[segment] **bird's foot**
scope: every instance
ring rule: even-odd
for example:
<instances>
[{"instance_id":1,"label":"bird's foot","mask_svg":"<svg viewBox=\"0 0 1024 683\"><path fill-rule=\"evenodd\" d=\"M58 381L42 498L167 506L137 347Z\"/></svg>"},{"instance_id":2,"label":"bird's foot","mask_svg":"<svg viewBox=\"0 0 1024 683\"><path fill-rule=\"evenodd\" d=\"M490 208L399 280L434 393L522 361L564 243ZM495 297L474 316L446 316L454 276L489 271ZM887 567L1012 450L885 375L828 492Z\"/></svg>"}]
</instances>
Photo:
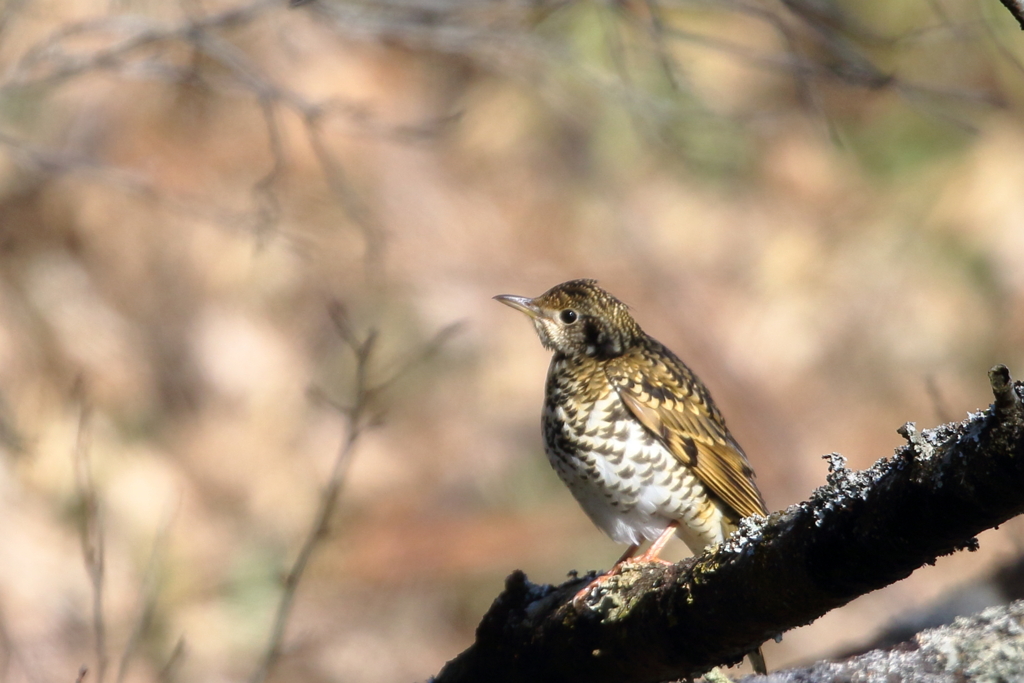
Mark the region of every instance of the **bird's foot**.
<instances>
[{"instance_id":1,"label":"bird's foot","mask_svg":"<svg viewBox=\"0 0 1024 683\"><path fill-rule=\"evenodd\" d=\"M640 563L652 563L671 564L673 563L660 559L659 555L668 541L675 533L680 522L674 521L667 525L665 529L651 545L647 550L633 561Z\"/></svg>"},{"instance_id":2,"label":"bird's foot","mask_svg":"<svg viewBox=\"0 0 1024 683\"><path fill-rule=\"evenodd\" d=\"M621 562L606 573L598 576L591 580L581 589L576 593L572 600L573 607L578 610L582 608L585 604L588 596L592 590L599 587L604 583L618 574L620 570Z\"/></svg>"},{"instance_id":3,"label":"bird's foot","mask_svg":"<svg viewBox=\"0 0 1024 683\"><path fill-rule=\"evenodd\" d=\"M628 560L629 563L642 564L640 563L654 564L671 565L675 563L658 557L658 553L660 550L659 548L657 552L653 553L649 550L637 557Z\"/></svg>"},{"instance_id":4,"label":"bird's foot","mask_svg":"<svg viewBox=\"0 0 1024 683\"><path fill-rule=\"evenodd\" d=\"M632 566L644 564L657 564L670 565L674 563L654 556L648 557L646 553L638 557L626 559L617 563L607 572L594 578L575 594L572 600L573 605L577 610L584 606L590 593L611 579L620 575L626 569Z\"/></svg>"},{"instance_id":5,"label":"bird's foot","mask_svg":"<svg viewBox=\"0 0 1024 683\"><path fill-rule=\"evenodd\" d=\"M612 578L620 574L626 566L638 564L655 564L670 565L674 563L658 557L661 551L678 526L678 522L672 522L667 528L644 553L637 557L633 556L638 548L638 544L632 544L624 553L608 572L593 579L576 594L572 600L573 606L578 609L584 605L587 597L593 589L597 588Z\"/></svg>"}]
</instances>

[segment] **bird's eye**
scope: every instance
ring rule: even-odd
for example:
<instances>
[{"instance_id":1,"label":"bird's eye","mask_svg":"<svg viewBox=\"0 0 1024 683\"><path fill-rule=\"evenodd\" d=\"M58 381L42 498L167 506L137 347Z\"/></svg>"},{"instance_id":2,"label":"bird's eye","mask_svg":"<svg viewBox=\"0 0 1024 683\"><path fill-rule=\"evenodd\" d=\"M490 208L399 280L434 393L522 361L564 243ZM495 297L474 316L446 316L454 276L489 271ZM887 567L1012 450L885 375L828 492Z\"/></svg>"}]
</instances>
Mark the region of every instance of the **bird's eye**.
<instances>
[{"instance_id":1,"label":"bird's eye","mask_svg":"<svg viewBox=\"0 0 1024 683\"><path fill-rule=\"evenodd\" d=\"M565 310L561 311L559 316L561 321L565 324L570 324L574 323L578 319L578 315L575 311L570 309Z\"/></svg>"}]
</instances>

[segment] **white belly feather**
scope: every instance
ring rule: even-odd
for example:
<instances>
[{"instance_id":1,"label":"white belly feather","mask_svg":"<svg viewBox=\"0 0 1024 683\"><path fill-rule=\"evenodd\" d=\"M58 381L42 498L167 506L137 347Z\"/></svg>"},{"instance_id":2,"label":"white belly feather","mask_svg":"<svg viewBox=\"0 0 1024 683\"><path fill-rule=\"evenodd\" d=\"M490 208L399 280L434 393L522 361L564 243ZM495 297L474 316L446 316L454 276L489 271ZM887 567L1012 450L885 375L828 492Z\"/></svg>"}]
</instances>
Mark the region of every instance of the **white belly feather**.
<instances>
[{"instance_id":1,"label":"white belly feather","mask_svg":"<svg viewBox=\"0 0 1024 683\"><path fill-rule=\"evenodd\" d=\"M616 392L612 392L594 405L585 424L575 427L562 407L556 406L547 429L560 428L565 439L576 444L576 456L557 448L548 448L548 457L556 471L594 523L618 543L636 544L657 538L672 521L680 522L678 534L696 554L707 545L724 541L726 521L718 504L709 501L704 485L635 419L623 419L625 409Z\"/></svg>"}]
</instances>

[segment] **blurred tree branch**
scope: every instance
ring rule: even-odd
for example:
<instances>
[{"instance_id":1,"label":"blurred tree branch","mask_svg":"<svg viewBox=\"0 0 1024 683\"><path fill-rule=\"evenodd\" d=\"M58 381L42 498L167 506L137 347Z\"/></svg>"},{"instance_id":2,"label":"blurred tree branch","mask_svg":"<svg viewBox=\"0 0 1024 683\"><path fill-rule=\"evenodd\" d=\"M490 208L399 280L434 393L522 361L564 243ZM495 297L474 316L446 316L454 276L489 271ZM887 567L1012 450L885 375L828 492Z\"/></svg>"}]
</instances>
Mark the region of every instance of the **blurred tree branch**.
<instances>
[{"instance_id":1,"label":"blurred tree branch","mask_svg":"<svg viewBox=\"0 0 1024 683\"><path fill-rule=\"evenodd\" d=\"M115 682L123 683L134 660L139 653L145 636L152 626L156 613L158 590L158 576L167 544L170 528L169 519L156 534L143 579L142 598L138 613L120 659Z\"/></svg>"},{"instance_id":2,"label":"blurred tree branch","mask_svg":"<svg viewBox=\"0 0 1024 683\"><path fill-rule=\"evenodd\" d=\"M82 553L92 592L92 621L96 662L96 679L98 683L103 683L108 663L106 628L103 609L105 562L104 526L98 497L92 477L89 450L91 407L84 397L83 381L79 378L74 392L81 402L75 447L73 451L73 461L75 476L75 489L81 506L79 530Z\"/></svg>"},{"instance_id":3,"label":"blurred tree branch","mask_svg":"<svg viewBox=\"0 0 1024 683\"><path fill-rule=\"evenodd\" d=\"M78 376L72 393L79 406L79 415L75 442L72 455L78 509L79 539L84 563L90 583L96 682L103 683L109 666L108 633L103 605L104 601L106 571L106 554L104 517L100 498L93 478L90 451L93 408L90 404L84 377ZM153 621L157 596L157 574L170 525L170 519L156 536L145 574L142 604L121 656L116 678L118 683L126 678L129 667ZM0 642L11 658L20 656L13 648L0 617ZM86 665L81 665L77 680L84 680L89 670ZM0 673L7 667L4 660Z\"/></svg>"},{"instance_id":4,"label":"blurred tree branch","mask_svg":"<svg viewBox=\"0 0 1024 683\"><path fill-rule=\"evenodd\" d=\"M335 509L355 446L366 427L366 422L363 418L369 405L370 388L367 381L370 361L377 337L377 330L372 330L361 339L352 328L340 304L334 304L331 309L331 316L342 339L354 355L356 364L355 383L352 390L353 400L351 407L343 411L346 435L335 459L318 508L310 528L301 546L295 561L284 579L284 587L280 598L269 641L259 666L251 679L253 683L261 683L266 680L276 665L281 655L285 629L299 585L312 554L327 535L331 518Z\"/></svg>"},{"instance_id":5,"label":"blurred tree branch","mask_svg":"<svg viewBox=\"0 0 1024 683\"><path fill-rule=\"evenodd\" d=\"M257 224L273 223L274 207L266 196L280 169L281 147L271 119L273 106L280 105L299 113L313 137L321 116L343 114L360 130L407 139L436 133L449 119L410 126L389 126L376 123L360 104L334 99L315 103L265 74L247 52L230 41L225 35L286 10L286 4L275 0L255 0L204 15L193 11L178 22L155 21L140 14L117 14L68 23L35 42L12 63L0 81L0 97L24 89L47 90L91 72L116 73L130 78L185 83L225 91L236 87L255 95L267 120L273 157L272 169L255 184ZM347 39L374 40L471 60L481 66L520 79L533 76L549 81L552 64L576 64L575 75L648 117L679 116L678 104L671 106L653 93L642 93L621 70L619 82L582 65L561 41L545 39L533 28L553 13L581 4L566 0L491 2L451 2L443 0L397 0L372 2L321 1L291 3ZM752 17L781 35L787 48L780 52L764 52L705 33L687 30L677 13L702 5L688 0L645 0L640 3L614 3L612 9L625 26L638 26L675 91L685 82L672 51L673 43L697 45L764 69L792 73L805 101L821 108L808 86L812 80L834 79L851 86L872 89L891 87L910 92L979 99L975 94L951 91L939 93L903 80L877 66L865 44L893 45L894 41L873 36L834 6L805 0L785 0L783 13L772 4L747 0L726 0L707 4L719 11ZM325 168L332 188L356 225L367 231L378 231L362 206L352 203L351 190L337 191L338 173ZM223 73L201 66L195 59L183 64L176 47L183 45L224 69ZM7 23L17 17L18 2L0 16ZM0 138L7 147L28 147L8 135ZM76 42L100 42L100 47L75 51ZM1001 0L1013 12L1019 12L1019 0ZM368 239L370 252L375 251L378 235Z\"/></svg>"},{"instance_id":6,"label":"blurred tree branch","mask_svg":"<svg viewBox=\"0 0 1024 683\"><path fill-rule=\"evenodd\" d=\"M318 391L317 395L333 406L343 415L345 422L345 435L336 457L312 522L293 564L285 577L269 640L258 666L250 680L254 683L262 683L271 675L282 654L285 631L299 585L313 554L328 536L331 523L357 443L366 430L379 421L375 397L417 365L433 355L458 328L458 323L444 328L425 344L406 362L398 364L381 379L372 376L371 367L378 336L377 330L372 329L362 336L353 326L344 307L338 302L333 302L329 309L330 317L341 340L353 355L355 362L355 375L350 404L343 405L331 400Z\"/></svg>"},{"instance_id":7,"label":"blurred tree branch","mask_svg":"<svg viewBox=\"0 0 1024 683\"><path fill-rule=\"evenodd\" d=\"M995 404L965 421L918 433L911 422L899 430L909 442L890 459L880 459L871 469L852 473L838 454L831 454L828 484L815 491L809 500L762 519L748 518L725 544L679 564L631 566L605 584L588 605L576 610L570 600L582 583L577 578L557 587L532 585L521 571L514 572L478 627L476 643L444 667L434 683L472 681L655 682L697 675L723 663L734 663L768 638L810 622L857 597L907 577L919 567L957 550L977 548L976 534L1024 512L1024 384L1012 382L1004 365L989 372Z\"/></svg>"},{"instance_id":8,"label":"blurred tree branch","mask_svg":"<svg viewBox=\"0 0 1024 683\"><path fill-rule=\"evenodd\" d=\"M364 105L341 96L315 98L288 86L288 79L271 75L233 33L273 19L276 12L305 12L346 41L374 41L447 57L519 80L529 80L550 107L570 118L579 114L568 93L580 81L607 100L620 103L652 144L665 145L666 130L697 116L728 118L704 105L684 74L678 47L691 46L719 53L751 67L792 75L800 100L832 127L821 84L831 81L854 88L898 91L914 107L939 97L997 105L997 96L949 88L944 91L914 83L877 65L887 61L871 49L893 47L898 39L883 40L864 29L834 6L807 0L786 0L782 6L757 0L724 0L706 5L723 14L741 15L767 26L781 38L780 50L757 49L709 31L688 28L687 14L704 3L688 0L646 0L600 8L611 25L605 33L617 74L610 74L574 54L570 42L535 29L554 13L572 11L586 4L567 0L512 0L505 2L430 0L391 0L369 3L344 0L305 2L294 10L275 0L252 0L206 13L186 2L180 21L157 20L140 13L119 13L67 23L38 39L14 57L0 78L0 97L15 98L25 92L51 93L72 80L94 73L188 85L222 95L241 92L252 96L266 127L270 166L251 182L252 206L242 211L213 207L214 198L177 197L151 183L142 172L109 165L87 153L31 142L31 136L0 128L0 145L23 166L52 175L71 173L95 176L128 191L156 199L179 214L204 216L223 224L248 227L260 239L277 228L285 212L279 194L288 173L288 149L280 121L283 111L298 115L329 192L364 241L366 273L379 273L387 230L369 202L351 182L350 162L333 149L325 132L327 121L343 120L356 133L408 141L436 135L458 117L452 113L418 123L390 124L376 120ZM670 87L667 94L630 77L626 49L646 37L646 50L656 59ZM0 33L19 21L22 3L17 1L0 12ZM940 108L924 106L925 111L967 129L971 127ZM1015 57L1004 48L999 54L1014 63ZM1002 0L1013 12L1020 2ZM691 151L678 149L688 159Z\"/></svg>"},{"instance_id":9,"label":"blurred tree branch","mask_svg":"<svg viewBox=\"0 0 1024 683\"><path fill-rule=\"evenodd\" d=\"M92 73L114 73L130 78L187 84L223 94L239 89L254 96L267 129L267 142L271 158L270 168L252 184L253 210L241 216L217 215L218 222L249 224L259 238L275 228L282 211L274 188L286 172L286 152L277 118L279 107L299 115L330 191L365 241L368 273L378 272L382 256L384 231L373 211L349 183L343 165L324 139L322 127L328 119L345 118L357 132L407 141L433 135L449 122L445 120L392 126L379 122L362 106L336 95L316 102L264 73L256 59L231 41L225 34L266 18L276 11L287 11L276 0L256 0L207 15L190 15L178 22L157 21L140 15L117 15L93 18L61 26L27 48L0 78L0 97L10 97L23 92L49 92L68 82ZM111 166L93 158L64 149L46 149L8 131L0 130L0 142L20 164L48 174L97 173L123 188L163 200L170 207L187 214L198 213L195 200L167 198L140 173ZM100 46L89 50L76 50L76 41L99 42ZM179 48L184 45L191 51L192 61L183 62ZM201 64L195 57L202 56L222 71ZM4 17L14 16L11 9Z\"/></svg>"}]
</instances>

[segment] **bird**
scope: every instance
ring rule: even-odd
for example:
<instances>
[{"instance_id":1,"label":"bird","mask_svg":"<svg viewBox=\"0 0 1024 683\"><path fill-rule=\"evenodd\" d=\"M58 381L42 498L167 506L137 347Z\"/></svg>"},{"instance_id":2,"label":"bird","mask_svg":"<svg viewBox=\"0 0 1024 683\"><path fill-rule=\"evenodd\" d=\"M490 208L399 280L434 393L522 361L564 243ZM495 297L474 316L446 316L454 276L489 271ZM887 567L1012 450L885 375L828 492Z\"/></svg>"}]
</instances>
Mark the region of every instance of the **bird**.
<instances>
[{"instance_id":1,"label":"bird","mask_svg":"<svg viewBox=\"0 0 1024 683\"><path fill-rule=\"evenodd\" d=\"M695 555L727 538L743 517L768 514L746 454L731 433L705 385L675 353L643 331L626 305L589 278L562 282L535 298L502 294L493 298L529 316L544 347L553 352L547 377L542 423L545 451L553 468L591 520L615 542L629 546L610 572L584 587L573 600L576 605L599 583L629 562L665 562L657 556L674 534L680 537ZM767 672L760 649L749 654L758 673ZM653 541L647 552L633 558L643 541Z\"/></svg>"}]
</instances>

